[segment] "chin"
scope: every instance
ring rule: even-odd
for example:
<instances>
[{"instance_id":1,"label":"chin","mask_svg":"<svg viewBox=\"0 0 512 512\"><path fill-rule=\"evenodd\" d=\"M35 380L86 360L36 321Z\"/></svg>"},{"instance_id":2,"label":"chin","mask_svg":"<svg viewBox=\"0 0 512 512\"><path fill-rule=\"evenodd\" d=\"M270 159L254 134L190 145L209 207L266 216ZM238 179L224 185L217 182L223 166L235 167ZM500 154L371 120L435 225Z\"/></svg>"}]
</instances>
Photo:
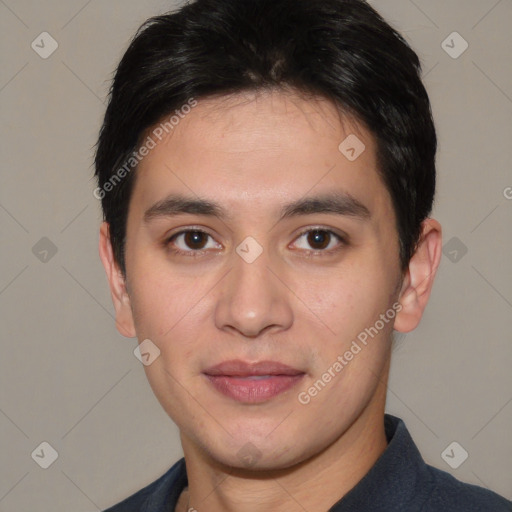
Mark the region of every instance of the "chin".
<instances>
[{"instance_id":1,"label":"chin","mask_svg":"<svg viewBox=\"0 0 512 512\"><path fill-rule=\"evenodd\" d=\"M228 468L236 468L236 470L254 472L283 470L301 463L315 453L314 446L308 448L299 446L294 442L289 444L286 440L297 439L297 435L285 435L279 438L269 439L267 430L265 434L255 435L222 436L222 439L212 440L202 439L200 443L201 448L216 464L220 464Z\"/></svg>"}]
</instances>

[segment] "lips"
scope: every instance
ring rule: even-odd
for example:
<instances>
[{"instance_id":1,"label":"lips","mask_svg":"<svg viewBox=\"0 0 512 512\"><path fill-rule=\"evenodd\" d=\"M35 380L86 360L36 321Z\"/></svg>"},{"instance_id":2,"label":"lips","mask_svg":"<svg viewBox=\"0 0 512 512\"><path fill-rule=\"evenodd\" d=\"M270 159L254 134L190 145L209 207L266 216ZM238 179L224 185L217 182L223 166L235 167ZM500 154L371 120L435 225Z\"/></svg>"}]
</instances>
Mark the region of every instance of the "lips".
<instances>
[{"instance_id":1,"label":"lips","mask_svg":"<svg viewBox=\"0 0 512 512\"><path fill-rule=\"evenodd\" d=\"M303 371L275 361L263 361L255 363L250 363L239 360L232 360L223 362L204 371L205 376L217 391L239 402L246 403L262 403L288 390L299 382L305 374Z\"/></svg>"},{"instance_id":2,"label":"lips","mask_svg":"<svg viewBox=\"0 0 512 512\"><path fill-rule=\"evenodd\" d=\"M253 363L248 363L241 360L229 360L221 363L206 370L204 373L208 375L219 376L217 375L246 377L251 376L278 375L285 375L292 376L305 373L300 370L291 367L282 363L270 361L264 361Z\"/></svg>"}]
</instances>

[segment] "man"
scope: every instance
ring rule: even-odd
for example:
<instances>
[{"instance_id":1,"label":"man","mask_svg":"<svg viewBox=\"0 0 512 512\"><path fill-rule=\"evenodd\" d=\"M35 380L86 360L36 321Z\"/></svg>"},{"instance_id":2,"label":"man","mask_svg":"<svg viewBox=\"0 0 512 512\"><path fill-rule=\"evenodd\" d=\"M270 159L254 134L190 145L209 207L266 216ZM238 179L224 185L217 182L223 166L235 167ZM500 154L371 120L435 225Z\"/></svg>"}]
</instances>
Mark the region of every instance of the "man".
<instances>
[{"instance_id":1,"label":"man","mask_svg":"<svg viewBox=\"0 0 512 512\"><path fill-rule=\"evenodd\" d=\"M419 59L404 41L367 3L357 0L199 0L173 13L149 20L136 35L117 69L96 154L97 197L101 199L105 220L100 229L100 254L110 285L118 330L127 337L137 337L148 380L160 403L179 428L184 457L158 480L108 511L152 511L258 512L511 510L511 503L486 489L462 483L423 462L402 420L384 414L393 331L409 332L417 326L427 304L441 255L441 226L430 217L435 187L436 136L428 97L421 82Z\"/></svg>"}]
</instances>

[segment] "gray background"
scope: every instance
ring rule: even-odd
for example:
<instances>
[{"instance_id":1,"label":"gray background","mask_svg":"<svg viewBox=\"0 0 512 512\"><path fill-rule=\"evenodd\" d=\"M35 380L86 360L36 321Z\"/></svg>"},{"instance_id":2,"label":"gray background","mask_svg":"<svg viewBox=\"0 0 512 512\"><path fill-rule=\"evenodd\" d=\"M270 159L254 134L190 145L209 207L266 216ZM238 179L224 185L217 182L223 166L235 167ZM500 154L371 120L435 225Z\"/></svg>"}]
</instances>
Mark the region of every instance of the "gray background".
<instances>
[{"instance_id":1,"label":"gray background","mask_svg":"<svg viewBox=\"0 0 512 512\"><path fill-rule=\"evenodd\" d=\"M160 476L181 454L177 430L153 396L142 367L132 353L137 341L123 338L115 329L110 295L96 247L101 216L98 201L93 197L92 156L111 74L135 29L148 17L172 9L175 4L162 0L84 0L56 1L0 0L2 64L0 71L0 104L2 109L0 211L2 261L0 279L1 348L0 371L0 511L93 511L107 507ZM512 140L511 0L376 0L371 2L406 38L421 56L440 141L438 160L439 184L434 216L443 224L445 251L433 294L420 328L400 338L394 354L387 409L405 420L426 461L468 482L489 487L512 500L512 323L511 221L512 213ZM440 455L452 441L457 441L470 455L460 467L452 470ZM44 60L30 45L45 30L59 43L56 51ZM469 43L469 48L455 60L441 45L455 30ZM45 440L59 453L49 469L42 469L33 457L39 446ZM447 39L452 52L462 48L460 39Z\"/></svg>"}]
</instances>

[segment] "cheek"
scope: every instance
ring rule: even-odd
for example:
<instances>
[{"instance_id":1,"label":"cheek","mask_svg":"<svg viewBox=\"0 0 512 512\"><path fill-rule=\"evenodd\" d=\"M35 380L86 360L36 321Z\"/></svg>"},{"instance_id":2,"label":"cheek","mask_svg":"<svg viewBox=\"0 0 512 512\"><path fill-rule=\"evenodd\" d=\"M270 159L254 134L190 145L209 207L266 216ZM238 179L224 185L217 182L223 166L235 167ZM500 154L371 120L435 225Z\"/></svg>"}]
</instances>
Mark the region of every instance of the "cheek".
<instances>
[{"instance_id":1,"label":"cheek","mask_svg":"<svg viewBox=\"0 0 512 512\"><path fill-rule=\"evenodd\" d=\"M363 398L371 395L372 390L376 384L374 375L379 375L387 358L393 326L393 319L391 314L386 318L387 322L380 321L380 316L391 310L390 285L379 277L385 274L377 272L372 275L367 269L365 278L359 278L354 275L325 281L323 286L312 286L302 288L304 293L308 290L310 304L317 304L316 316L321 322L312 317L322 329L321 343L312 345L313 381L322 380L328 381L326 393L322 392L313 408L328 407L332 400L342 407L353 408ZM311 339L315 338L312 330Z\"/></svg>"},{"instance_id":2,"label":"cheek","mask_svg":"<svg viewBox=\"0 0 512 512\"><path fill-rule=\"evenodd\" d=\"M195 409L191 393L187 390L192 389L191 382L186 379L186 375L181 375L178 371L179 368L170 367L169 363L166 359L163 352L160 357L154 361L151 365L144 367L147 379L151 387L154 394L169 417L179 425L185 424L193 418Z\"/></svg>"},{"instance_id":3,"label":"cheek","mask_svg":"<svg viewBox=\"0 0 512 512\"><path fill-rule=\"evenodd\" d=\"M352 270L336 271L324 276L306 280L302 278L296 282L297 295L302 299L305 306L316 314L318 321L322 321L333 332L344 338L355 334L354 329L360 329L366 327L369 322L373 323L389 306L390 292L390 285L380 277L385 273L367 269L361 270L353 268Z\"/></svg>"},{"instance_id":4,"label":"cheek","mask_svg":"<svg viewBox=\"0 0 512 512\"><path fill-rule=\"evenodd\" d=\"M150 339L161 351L155 363L145 367L146 374L156 395L164 405L165 397L159 397L159 390L165 391L164 396L169 390L171 395L182 392L183 388L174 389L174 381L170 375L184 385L195 372L199 364L198 355L204 352L204 334L211 317L207 310L211 306L205 296L211 285L207 280L197 283L190 279L173 276L155 269L154 273L134 283L132 305L135 327L139 340ZM168 410L168 403L164 407Z\"/></svg>"},{"instance_id":5,"label":"cheek","mask_svg":"<svg viewBox=\"0 0 512 512\"><path fill-rule=\"evenodd\" d=\"M132 282L130 299L138 336L155 337L164 341L172 337L175 330L181 328L188 323L183 321L194 316L194 306L204 294L201 284L172 273L167 269L159 267L149 258L145 260L141 258L137 265L133 265L133 274L137 278Z\"/></svg>"}]
</instances>

